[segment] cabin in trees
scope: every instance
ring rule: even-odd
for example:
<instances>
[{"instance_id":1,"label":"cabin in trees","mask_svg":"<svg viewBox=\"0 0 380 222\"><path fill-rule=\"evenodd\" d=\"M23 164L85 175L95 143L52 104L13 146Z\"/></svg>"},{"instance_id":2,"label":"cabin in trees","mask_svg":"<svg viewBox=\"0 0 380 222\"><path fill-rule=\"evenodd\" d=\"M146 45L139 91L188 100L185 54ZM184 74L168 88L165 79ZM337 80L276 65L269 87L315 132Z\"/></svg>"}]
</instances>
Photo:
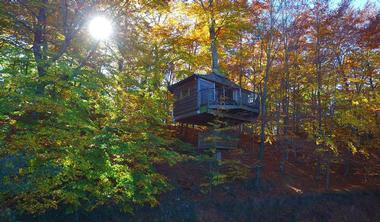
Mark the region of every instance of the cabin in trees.
<instances>
[{"instance_id":1,"label":"cabin in trees","mask_svg":"<svg viewBox=\"0 0 380 222\"><path fill-rule=\"evenodd\" d=\"M232 149L237 147L241 136L234 126L239 123L250 122L254 121L259 114L259 107L260 103L259 96L253 92L242 88L224 76L215 73L204 75L194 74L170 86L169 90L174 94L175 100L173 107L173 113L174 121L187 124L211 126L208 130L200 132L197 137L198 143L197 145L199 149L205 149L213 147L220 151L216 153L221 155L220 150L225 150ZM216 117L225 123L222 127L216 127L210 124ZM219 155L218 159L222 158Z\"/></svg>"},{"instance_id":2,"label":"cabin in trees","mask_svg":"<svg viewBox=\"0 0 380 222\"><path fill-rule=\"evenodd\" d=\"M212 73L206 75L194 74L170 86L169 89L174 95L175 100L173 108L173 116L175 122L198 125L207 125L217 116L228 123L235 124L254 121L259 113L259 96L253 92L242 88L224 76L216 73Z\"/></svg>"}]
</instances>

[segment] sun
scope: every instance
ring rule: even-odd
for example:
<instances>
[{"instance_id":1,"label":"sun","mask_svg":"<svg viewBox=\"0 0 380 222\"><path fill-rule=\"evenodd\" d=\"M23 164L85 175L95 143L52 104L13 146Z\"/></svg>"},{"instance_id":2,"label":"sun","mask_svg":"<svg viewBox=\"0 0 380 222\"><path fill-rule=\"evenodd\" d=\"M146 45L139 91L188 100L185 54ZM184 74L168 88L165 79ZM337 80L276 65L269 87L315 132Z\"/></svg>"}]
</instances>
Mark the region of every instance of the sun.
<instances>
[{"instance_id":1,"label":"sun","mask_svg":"<svg viewBox=\"0 0 380 222\"><path fill-rule=\"evenodd\" d=\"M105 17L101 16L97 16L97 17L92 18L89 23L88 30L91 36L96 39L99 40L105 40L109 39L111 35L113 30L111 21Z\"/></svg>"}]
</instances>

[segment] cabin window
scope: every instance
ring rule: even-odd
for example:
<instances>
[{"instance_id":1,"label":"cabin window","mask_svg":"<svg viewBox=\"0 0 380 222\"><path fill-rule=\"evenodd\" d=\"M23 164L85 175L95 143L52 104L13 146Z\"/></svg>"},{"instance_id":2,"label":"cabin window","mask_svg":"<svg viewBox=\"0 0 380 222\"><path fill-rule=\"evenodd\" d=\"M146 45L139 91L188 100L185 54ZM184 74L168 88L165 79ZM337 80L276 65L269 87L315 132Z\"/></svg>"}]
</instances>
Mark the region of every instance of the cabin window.
<instances>
[{"instance_id":1,"label":"cabin window","mask_svg":"<svg viewBox=\"0 0 380 222\"><path fill-rule=\"evenodd\" d=\"M233 90L229 88L224 88L224 95L225 99L229 101L233 99Z\"/></svg>"},{"instance_id":2,"label":"cabin window","mask_svg":"<svg viewBox=\"0 0 380 222\"><path fill-rule=\"evenodd\" d=\"M181 98L185 98L189 96L190 96L190 88L185 88L181 90Z\"/></svg>"},{"instance_id":3,"label":"cabin window","mask_svg":"<svg viewBox=\"0 0 380 222\"><path fill-rule=\"evenodd\" d=\"M238 102L240 98L239 97L239 91L237 90L233 90L233 100Z\"/></svg>"},{"instance_id":4,"label":"cabin window","mask_svg":"<svg viewBox=\"0 0 380 222\"><path fill-rule=\"evenodd\" d=\"M255 100L254 96L255 95L251 93L249 94L248 95L248 103L250 104L254 103L254 98Z\"/></svg>"},{"instance_id":5,"label":"cabin window","mask_svg":"<svg viewBox=\"0 0 380 222\"><path fill-rule=\"evenodd\" d=\"M181 88L183 89L179 89L177 94L176 95L176 100L181 100L185 98L190 96L191 92L191 89L189 88Z\"/></svg>"}]
</instances>

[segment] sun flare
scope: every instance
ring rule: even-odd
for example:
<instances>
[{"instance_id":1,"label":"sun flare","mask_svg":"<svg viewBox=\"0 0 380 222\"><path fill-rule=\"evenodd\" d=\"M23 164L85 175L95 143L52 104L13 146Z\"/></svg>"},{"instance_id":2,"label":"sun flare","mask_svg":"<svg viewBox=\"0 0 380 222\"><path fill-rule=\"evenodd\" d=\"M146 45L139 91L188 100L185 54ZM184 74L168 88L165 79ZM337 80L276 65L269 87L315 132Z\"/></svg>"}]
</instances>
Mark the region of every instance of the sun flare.
<instances>
[{"instance_id":1,"label":"sun flare","mask_svg":"<svg viewBox=\"0 0 380 222\"><path fill-rule=\"evenodd\" d=\"M89 23L88 29L91 36L96 39L99 40L105 40L109 39L112 34L112 30L113 32L111 21L105 17L101 16L96 16L98 17L94 17Z\"/></svg>"}]
</instances>

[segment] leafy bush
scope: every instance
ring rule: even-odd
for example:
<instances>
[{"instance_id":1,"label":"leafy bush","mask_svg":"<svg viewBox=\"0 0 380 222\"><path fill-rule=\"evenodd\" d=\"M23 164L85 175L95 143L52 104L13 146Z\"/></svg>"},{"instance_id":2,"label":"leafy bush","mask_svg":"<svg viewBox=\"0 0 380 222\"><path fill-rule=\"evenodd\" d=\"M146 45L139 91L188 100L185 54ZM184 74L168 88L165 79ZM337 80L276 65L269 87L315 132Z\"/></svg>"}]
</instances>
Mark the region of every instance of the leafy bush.
<instances>
[{"instance_id":1,"label":"leafy bush","mask_svg":"<svg viewBox=\"0 0 380 222\"><path fill-rule=\"evenodd\" d=\"M7 68L13 62L8 59L0 63L6 76L0 83L0 156L0 209L14 208L34 214L42 213L48 209L63 206L70 211L80 208L91 210L101 205L112 204L120 206L127 211L132 211L134 204L157 204L157 195L169 188L165 177L157 173L154 166L155 162L168 161L174 163L179 159L179 155L168 149L173 141L166 137L164 132L156 129L161 129L162 104L158 98L152 97L143 91L119 89L117 83L118 75L107 76L90 69L84 69L79 73L64 62L57 63L48 70L43 95L36 91L36 85L41 83L35 80L36 72L35 68L29 68L26 74L19 70ZM17 49L10 46L0 52L1 56L17 53Z\"/></svg>"}]
</instances>

